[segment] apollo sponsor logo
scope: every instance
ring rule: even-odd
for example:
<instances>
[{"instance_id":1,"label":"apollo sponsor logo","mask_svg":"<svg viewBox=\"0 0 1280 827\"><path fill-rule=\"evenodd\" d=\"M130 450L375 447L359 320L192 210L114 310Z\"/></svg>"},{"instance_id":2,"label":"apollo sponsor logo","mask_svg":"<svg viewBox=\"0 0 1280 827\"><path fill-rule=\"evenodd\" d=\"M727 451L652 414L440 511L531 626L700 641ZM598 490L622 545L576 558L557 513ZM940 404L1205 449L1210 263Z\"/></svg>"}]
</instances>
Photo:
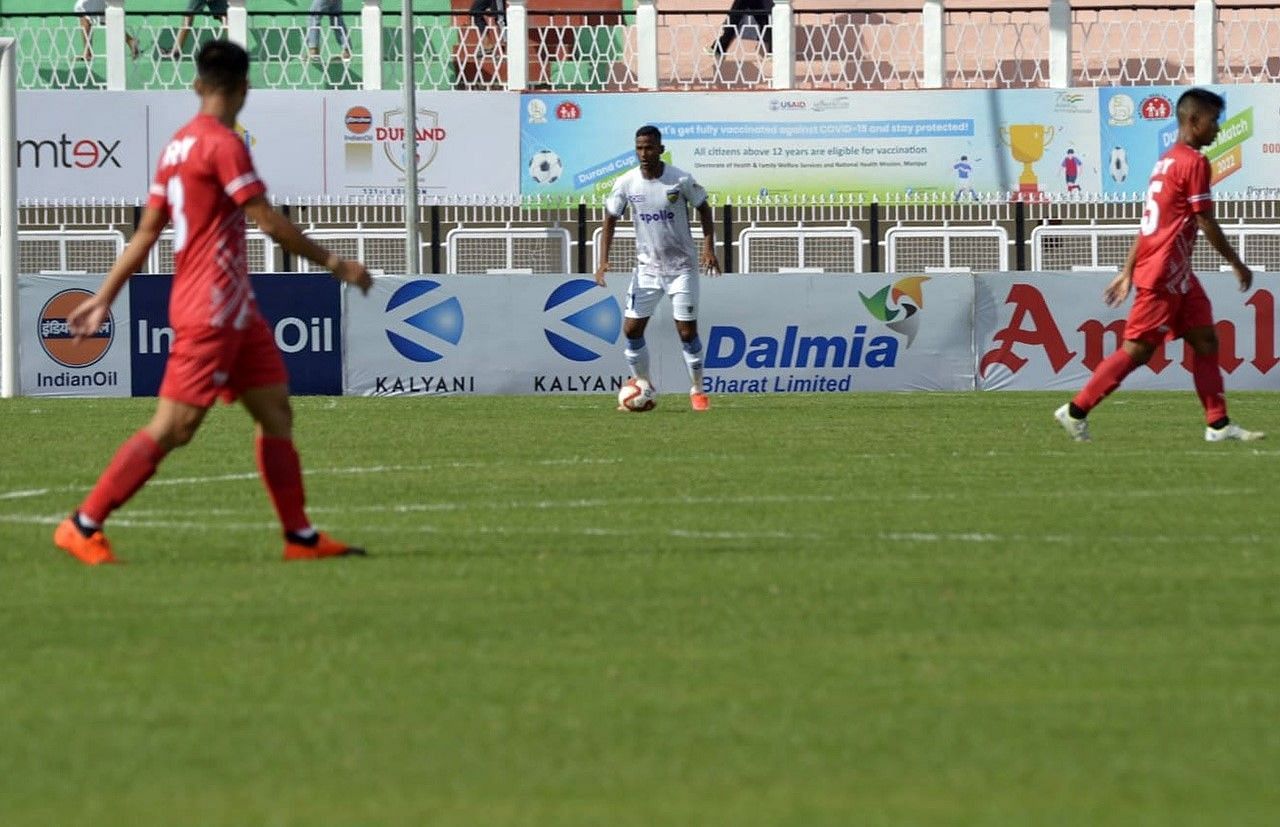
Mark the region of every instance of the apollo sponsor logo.
<instances>
[{"instance_id":1,"label":"apollo sponsor logo","mask_svg":"<svg viewBox=\"0 0 1280 827\"><path fill-rule=\"evenodd\" d=\"M647 224L657 222L663 222L674 221L676 217L673 211L666 210L655 212L641 212L637 213L636 218L642 223Z\"/></svg>"}]
</instances>

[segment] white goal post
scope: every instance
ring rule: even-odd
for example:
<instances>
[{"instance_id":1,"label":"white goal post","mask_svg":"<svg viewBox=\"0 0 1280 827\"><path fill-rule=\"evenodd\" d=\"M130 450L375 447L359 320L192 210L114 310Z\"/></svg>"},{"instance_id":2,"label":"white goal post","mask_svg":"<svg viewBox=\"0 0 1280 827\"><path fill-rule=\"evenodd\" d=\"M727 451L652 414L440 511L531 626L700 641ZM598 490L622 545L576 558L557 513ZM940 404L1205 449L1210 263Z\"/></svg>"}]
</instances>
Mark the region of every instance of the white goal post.
<instances>
[{"instance_id":1,"label":"white goal post","mask_svg":"<svg viewBox=\"0 0 1280 827\"><path fill-rule=\"evenodd\" d=\"M18 330L17 307L17 261L16 122L16 40L4 37L0 42L0 235L0 349L0 398L11 398L16 394L17 386Z\"/></svg>"}]
</instances>

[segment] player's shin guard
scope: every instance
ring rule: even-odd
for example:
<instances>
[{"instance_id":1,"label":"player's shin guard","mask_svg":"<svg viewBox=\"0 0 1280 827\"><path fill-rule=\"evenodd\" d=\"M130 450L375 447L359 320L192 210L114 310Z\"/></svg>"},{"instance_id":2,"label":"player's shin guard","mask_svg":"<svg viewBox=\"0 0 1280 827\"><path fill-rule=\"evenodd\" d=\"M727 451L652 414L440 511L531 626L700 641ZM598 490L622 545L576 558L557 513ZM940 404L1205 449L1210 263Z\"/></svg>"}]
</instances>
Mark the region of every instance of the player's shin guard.
<instances>
[{"instance_id":1,"label":"player's shin guard","mask_svg":"<svg viewBox=\"0 0 1280 827\"><path fill-rule=\"evenodd\" d=\"M305 495L299 457L291 439L260 435L255 442L256 456L260 474L281 523L286 532L301 532L311 527L305 513Z\"/></svg>"},{"instance_id":2,"label":"player's shin guard","mask_svg":"<svg viewBox=\"0 0 1280 827\"><path fill-rule=\"evenodd\" d=\"M649 355L644 337L634 339L628 338L624 354L632 376L638 378L649 380Z\"/></svg>"},{"instance_id":3,"label":"player's shin guard","mask_svg":"<svg viewBox=\"0 0 1280 827\"><path fill-rule=\"evenodd\" d=\"M140 430L122 444L84 502L79 509L82 515L98 524L104 523L110 513L128 501L146 482L155 472L166 451L145 431Z\"/></svg>"},{"instance_id":4,"label":"player's shin guard","mask_svg":"<svg viewBox=\"0 0 1280 827\"><path fill-rule=\"evenodd\" d=\"M1194 353L1192 365L1194 387L1205 411L1206 423L1214 423L1227 418L1227 411L1224 390L1224 384L1217 353L1205 355Z\"/></svg>"},{"instance_id":5,"label":"player's shin guard","mask_svg":"<svg viewBox=\"0 0 1280 827\"><path fill-rule=\"evenodd\" d=\"M700 393L703 388L703 372L704 368L703 353L703 346L699 335L690 340L682 342L684 359L691 379L692 387Z\"/></svg>"},{"instance_id":6,"label":"player's shin guard","mask_svg":"<svg viewBox=\"0 0 1280 827\"><path fill-rule=\"evenodd\" d=\"M1088 381L1071 402L1087 413L1115 390L1125 378L1139 366L1123 348L1118 350L1108 357L1097 367Z\"/></svg>"}]
</instances>

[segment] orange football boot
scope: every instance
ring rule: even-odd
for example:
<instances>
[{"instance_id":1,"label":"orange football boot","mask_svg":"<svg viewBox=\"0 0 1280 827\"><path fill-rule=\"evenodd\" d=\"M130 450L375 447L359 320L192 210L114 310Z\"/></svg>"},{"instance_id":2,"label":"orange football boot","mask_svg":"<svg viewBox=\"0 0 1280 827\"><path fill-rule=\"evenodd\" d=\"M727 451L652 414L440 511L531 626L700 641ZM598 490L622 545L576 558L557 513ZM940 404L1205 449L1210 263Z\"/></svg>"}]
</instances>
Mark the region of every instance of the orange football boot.
<instances>
[{"instance_id":1,"label":"orange football boot","mask_svg":"<svg viewBox=\"0 0 1280 827\"><path fill-rule=\"evenodd\" d=\"M317 532L316 542L310 545L287 539L283 557L285 561L306 560L313 560L332 557L347 556L365 556L366 553L364 549L347 545L330 537L322 532Z\"/></svg>"},{"instance_id":2,"label":"orange football boot","mask_svg":"<svg viewBox=\"0 0 1280 827\"><path fill-rule=\"evenodd\" d=\"M92 566L116 563L110 544L101 529L86 537L72 518L66 518L58 525L54 534L54 544L83 563Z\"/></svg>"},{"instance_id":3,"label":"orange football boot","mask_svg":"<svg viewBox=\"0 0 1280 827\"><path fill-rule=\"evenodd\" d=\"M708 411L710 407L709 397L704 393L696 392L690 394L690 402L693 411L700 412Z\"/></svg>"}]
</instances>

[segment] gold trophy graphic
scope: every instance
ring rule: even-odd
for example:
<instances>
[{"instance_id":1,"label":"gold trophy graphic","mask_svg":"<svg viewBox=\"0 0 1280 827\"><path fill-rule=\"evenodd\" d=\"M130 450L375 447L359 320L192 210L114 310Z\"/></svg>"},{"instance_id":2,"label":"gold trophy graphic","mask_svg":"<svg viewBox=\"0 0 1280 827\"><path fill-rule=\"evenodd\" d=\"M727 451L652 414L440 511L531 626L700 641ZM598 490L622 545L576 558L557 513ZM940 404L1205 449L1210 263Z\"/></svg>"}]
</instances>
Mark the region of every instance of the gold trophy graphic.
<instances>
[{"instance_id":1,"label":"gold trophy graphic","mask_svg":"<svg viewBox=\"0 0 1280 827\"><path fill-rule=\"evenodd\" d=\"M1055 134L1055 127L1039 124L1015 124L1000 128L1001 140L1010 148L1013 159L1024 164L1019 179L1017 200L1032 201L1044 200L1044 194L1039 190L1038 181L1031 165L1041 159L1045 150L1052 141Z\"/></svg>"}]
</instances>

